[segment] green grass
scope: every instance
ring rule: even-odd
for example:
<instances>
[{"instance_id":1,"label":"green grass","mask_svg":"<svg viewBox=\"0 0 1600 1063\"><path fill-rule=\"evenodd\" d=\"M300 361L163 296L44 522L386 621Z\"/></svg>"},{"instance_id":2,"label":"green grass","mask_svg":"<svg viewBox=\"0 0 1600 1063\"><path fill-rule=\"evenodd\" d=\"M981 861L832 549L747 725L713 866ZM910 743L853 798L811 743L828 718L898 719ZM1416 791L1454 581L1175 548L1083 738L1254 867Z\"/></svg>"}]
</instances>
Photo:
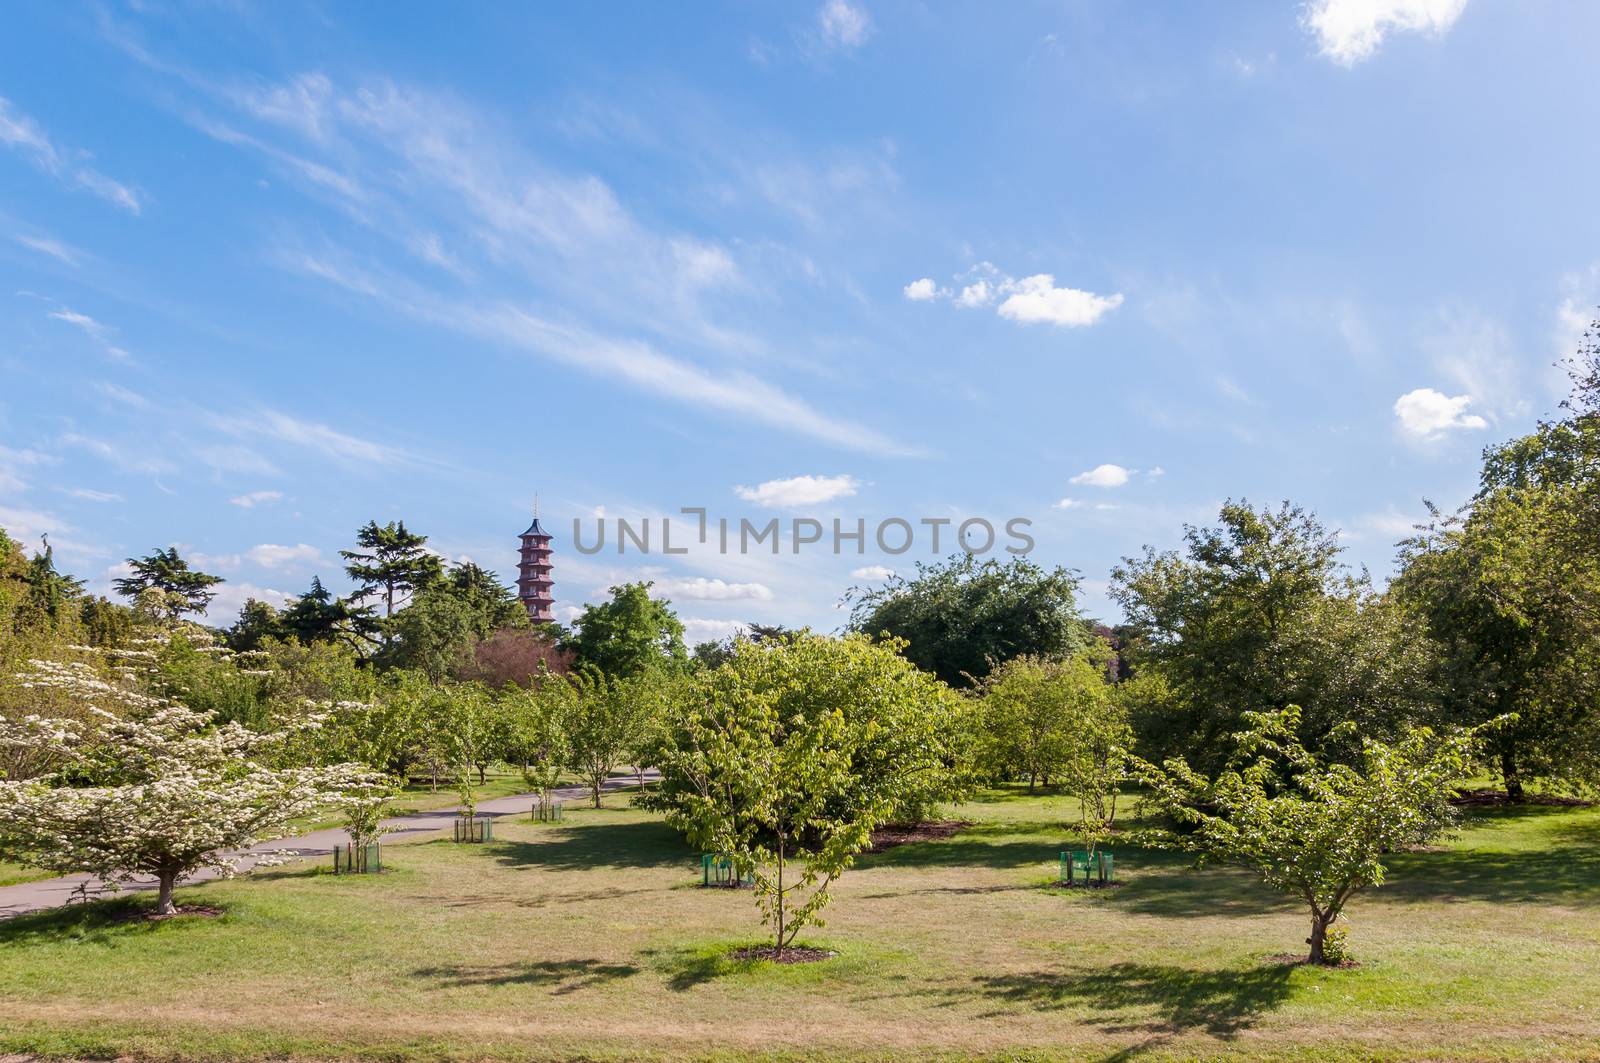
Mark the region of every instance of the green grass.
<instances>
[{"instance_id":1,"label":"green grass","mask_svg":"<svg viewBox=\"0 0 1600 1063\"><path fill-rule=\"evenodd\" d=\"M222 917L128 922L149 900L130 898L0 923L0 1050L51 1056L210 1059L530 1060L555 1058L1106 1059L1236 1056L1261 1059L1487 1059L1591 1057L1600 1052L1594 972L1600 963L1600 810L1477 811L1449 851L1397 856L1389 884L1356 899L1349 917L1359 970L1317 970L1274 963L1274 954L1304 951L1307 916L1236 870L1190 871L1177 857L1115 845L1123 888L1090 894L1049 890L1068 810L1063 800L1005 793L957 811L975 825L952 838L867 856L839 882L827 925L806 939L839 952L823 964L782 967L729 960L730 949L760 940L761 927L749 892L698 890L698 857L657 820L612 797L601 811L573 807L564 825L501 822L492 845L416 844L386 848L389 875L344 879L303 866L180 891L180 902L218 905Z\"/></svg>"}]
</instances>

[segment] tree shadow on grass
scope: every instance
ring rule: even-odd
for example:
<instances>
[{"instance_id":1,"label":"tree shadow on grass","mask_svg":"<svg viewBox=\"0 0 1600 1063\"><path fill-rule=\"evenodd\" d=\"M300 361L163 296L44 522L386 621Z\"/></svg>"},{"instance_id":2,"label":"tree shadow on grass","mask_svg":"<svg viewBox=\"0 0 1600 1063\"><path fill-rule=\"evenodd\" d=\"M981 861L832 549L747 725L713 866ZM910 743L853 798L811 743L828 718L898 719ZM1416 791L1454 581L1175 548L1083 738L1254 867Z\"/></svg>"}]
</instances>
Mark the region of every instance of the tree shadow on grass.
<instances>
[{"instance_id":1,"label":"tree shadow on grass","mask_svg":"<svg viewBox=\"0 0 1600 1063\"><path fill-rule=\"evenodd\" d=\"M470 987L518 984L551 987L551 995L566 995L640 974L642 968L632 964L614 964L591 959L583 960L547 961L480 966L455 965L419 968L411 973L416 977L431 979L446 987Z\"/></svg>"},{"instance_id":2,"label":"tree shadow on grass","mask_svg":"<svg viewBox=\"0 0 1600 1063\"><path fill-rule=\"evenodd\" d=\"M1047 1011L1083 1006L1100 1015L1089 1020L1110 1033L1151 1033L1161 1040L1195 1031L1228 1041L1266 1014L1282 1005L1290 997L1292 967L1272 963L1245 970L1200 971L1175 966L1123 963L1102 968L1053 973L998 975L976 979L980 991L994 999Z\"/></svg>"},{"instance_id":3,"label":"tree shadow on grass","mask_svg":"<svg viewBox=\"0 0 1600 1063\"><path fill-rule=\"evenodd\" d=\"M133 934L152 933L166 927L174 927L197 922L181 911L188 901L180 896L180 915L164 919L147 918L154 911L154 894L149 896L123 895L0 919L0 947L48 944L66 941L97 942Z\"/></svg>"},{"instance_id":4,"label":"tree shadow on grass","mask_svg":"<svg viewBox=\"0 0 1600 1063\"><path fill-rule=\"evenodd\" d=\"M1140 852L1140 858L1157 862L1157 868L1140 868L1136 874L1127 874L1129 863L1118 863L1118 872L1125 884L1116 899L1119 906L1130 913L1166 917L1221 916L1236 917L1281 913L1301 906L1298 900L1268 889L1250 872L1242 868L1219 865L1196 868L1184 858L1173 854Z\"/></svg>"},{"instance_id":5,"label":"tree shadow on grass","mask_svg":"<svg viewBox=\"0 0 1600 1063\"><path fill-rule=\"evenodd\" d=\"M1600 848L1580 845L1557 845L1521 851L1450 850L1445 852L1401 853L1385 858L1390 872L1380 894L1388 898L1410 901L1568 902L1600 899Z\"/></svg>"},{"instance_id":6,"label":"tree shadow on grass","mask_svg":"<svg viewBox=\"0 0 1600 1063\"><path fill-rule=\"evenodd\" d=\"M1055 824L1033 823L981 823L963 829L949 838L907 843L876 853L864 854L857 858L857 866L864 868L975 867L1010 868L1055 861L1068 836ZM1060 839L1050 840L1052 834L1062 834Z\"/></svg>"},{"instance_id":7,"label":"tree shadow on grass","mask_svg":"<svg viewBox=\"0 0 1600 1063\"><path fill-rule=\"evenodd\" d=\"M543 833L537 841L506 841L491 843L492 854L502 864L509 867L554 870L581 870L599 868L646 868L676 866L698 872L697 857L676 832L659 820L621 823L576 823Z\"/></svg>"}]
</instances>

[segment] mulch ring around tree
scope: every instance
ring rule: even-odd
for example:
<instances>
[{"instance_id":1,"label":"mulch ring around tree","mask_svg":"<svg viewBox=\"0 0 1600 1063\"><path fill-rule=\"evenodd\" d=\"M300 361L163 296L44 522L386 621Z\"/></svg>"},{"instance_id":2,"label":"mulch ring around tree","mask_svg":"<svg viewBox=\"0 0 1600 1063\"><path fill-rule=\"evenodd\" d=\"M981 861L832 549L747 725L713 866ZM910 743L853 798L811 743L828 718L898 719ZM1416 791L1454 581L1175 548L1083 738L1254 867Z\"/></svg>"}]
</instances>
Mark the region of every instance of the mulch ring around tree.
<instances>
[{"instance_id":1,"label":"mulch ring around tree","mask_svg":"<svg viewBox=\"0 0 1600 1063\"><path fill-rule=\"evenodd\" d=\"M162 914L152 911L130 913L129 920L138 919L149 922L161 921L188 916L196 916L209 918L222 916L226 912L221 908L204 905L179 905L174 913Z\"/></svg>"},{"instance_id":2,"label":"mulch ring around tree","mask_svg":"<svg viewBox=\"0 0 1600 1063\"><path fill-rule=\"evenodd\" d=\"M1305 953L1282 953L1270 955L1264 958L1266 963L1287 966L1315 966L1330 969L1348 970L1360 968L1363 964L1353 959L1347 959L1335 964L1327 963L1312 965Z\"/></svg>"},{"instance_id":3,"label":"mulch ring around tree","mask_svg":"<svg viewBox=\"0 0 1600 1063\"><path fill-rule=\"evenodd\" d=\"M1559 795L1540 793L1527 794L1519 801L1513 801L1504 790L1480 788L1460 791L1449 800L1451 804L1458 807L1502 806L1511 805L1538 805L1571 808L1586 808L1594 805L1593 801Z\"/></svg>"},{"instance_id":4,"label":"mulch ring around tree","mask_svg":"<svg viewBox=\"0 0 1600 1063\"><path fill-rule=\"evenodd\" d=\"M919 842L941 840L951 837L959 831L972 825L971 821L959 820L927 821L909 824L892 824L881 827L873 831L866 853L878 853L901 845Z\"/></svg>"},{"instance_id":5,"label":"mulch ring around tree","mask_svg":"<svg viewBox=\"0 0 1600 1063\"><path fill-rule=\"evenodd\" d=\"M785 948L780 952L773 945L738 949L729 954L733 960L764 960L784 964L794 964L820 962L832 958L838 954L834 951L814 948L790 946Z\"/></svg>"},{"instance_id":6,"label":"mulch ring around tree","mask_svg":"<svg viewBox=\"0 0 1600 1063\"><path fill-rule=\"evenodd\" d=\"M1046 884L1046 889L1053 889L1083 891L1112 890L1122 887L1124 883L1120 881L1106 881L1092 880L1086 883L1079 881L1067 882L1058 880L1054 880Z\"/></svg>"}]
</instances>

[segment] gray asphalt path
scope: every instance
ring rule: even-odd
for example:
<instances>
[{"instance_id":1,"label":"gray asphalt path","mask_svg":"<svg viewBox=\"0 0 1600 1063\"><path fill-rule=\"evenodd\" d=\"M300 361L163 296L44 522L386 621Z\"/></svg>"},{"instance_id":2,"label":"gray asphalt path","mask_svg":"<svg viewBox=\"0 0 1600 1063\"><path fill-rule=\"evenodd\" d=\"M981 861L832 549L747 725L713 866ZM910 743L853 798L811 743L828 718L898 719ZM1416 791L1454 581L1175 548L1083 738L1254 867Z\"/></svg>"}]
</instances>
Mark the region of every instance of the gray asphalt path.
<instances>
[{"instance_id":1,"label":"gray asphalt path","mask_svg":"<svg viewBox=\"0 0 1600 1063\"><path fill-rule=\"evenodd\" d=\"M86 889L89 898L100 898L116 892L104 881L85 873L0 887L0 920L36 911L63 906L80 899ZM238 858L241 873L254 867L260 853L282 853L304 858L330 857L334 849L350 841L343 828L331 828L261 843L231 854ZM384 845L418 840L450 829L460 810L455 808L405 814L384 821L384 825L394 829L382 838ZM536 795L527 793L478 802L478 814L495 817L528 816ZM554 795L571 806L592 799L587 786L572 786L555 789ZM637 775L614 775L602 785L605 793L638 785ZM181 880L179 886L212 880L221 876L213 870L204 870ZM122 890L153 890L157 884L153 877L123 884ZM648 782L660 777L654 770L644 773Z\"/></svg>"}]
</instances>

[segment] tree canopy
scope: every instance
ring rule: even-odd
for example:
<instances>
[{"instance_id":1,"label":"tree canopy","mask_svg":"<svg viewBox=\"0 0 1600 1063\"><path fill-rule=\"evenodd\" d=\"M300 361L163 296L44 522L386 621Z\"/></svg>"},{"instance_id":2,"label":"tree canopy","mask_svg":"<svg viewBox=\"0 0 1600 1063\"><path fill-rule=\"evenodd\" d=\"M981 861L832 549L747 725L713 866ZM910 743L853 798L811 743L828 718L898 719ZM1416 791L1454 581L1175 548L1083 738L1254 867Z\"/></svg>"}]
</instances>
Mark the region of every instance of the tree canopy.
<instances>
[{"instance_id":1,"label":"tree canopy","mask_svg":"<svg viewBox=\"0 0 1600 1063\"><path fill-rule=\"evenodd\" d=\"M1086 646L1091 635L1076 608L1078 576L1064 568L1047 570L1020 556L1006 563L962 553L939 564L918 563L915 576L909 579L896 575L879 588L851 592L852 608L850 627L871 637L903 640L907 658L954 688L966 688L982 680L993 667L1020 655L1060 659Z\"/></svg>"}]
</instances>

